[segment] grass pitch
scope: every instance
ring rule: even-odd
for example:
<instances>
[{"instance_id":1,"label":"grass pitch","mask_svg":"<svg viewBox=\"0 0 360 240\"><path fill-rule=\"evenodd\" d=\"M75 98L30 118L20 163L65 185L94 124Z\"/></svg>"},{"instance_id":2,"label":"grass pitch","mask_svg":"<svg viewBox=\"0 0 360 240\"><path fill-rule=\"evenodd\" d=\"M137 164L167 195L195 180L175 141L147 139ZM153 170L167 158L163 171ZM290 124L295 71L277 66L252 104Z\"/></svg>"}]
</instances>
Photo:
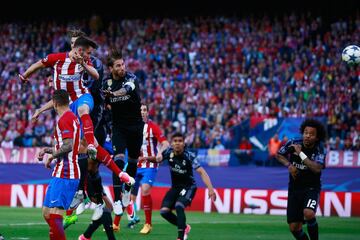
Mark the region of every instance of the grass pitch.
<instances>
[{"instance_id":1,"label":"grass pitch","mask_svg":"<svg viewBox=\"0 0 360 240\"><path fill-rule=\"evenodd\" d=\"M235 240L239 239L243 240L260 239L272 240L293 239L288 229L285 216L281 216L233 214L222 214L214 213L208 214L196 212L187 212L187 222L193 227L189 235L189 239L200 240ZM43 240L48 239L48 227L41 215L41 209L37 208L18 208L0 207L0 233L8 240L12 239L23 240L31 239L34 240ZM139 232L143 224L144 217L142 211L140 211L141 222L132 229L127 228L127 219L125 215L121 222L121 230L115 234L117 239L128 240L136 239L153 240L169 240L177 238L177 229L161 218L158 211L153 211L153 230L148 236L140 235ZM360 218L318 217L320 232L320 239L337 240L342 239L355 240L359 239L360 233ZM84 214L80 215L77 223L69 227L66 231L67 239L72 240L77 238L87 227L90 222L92 211L87 209ZM107 239L100 227L91 239Z\"/></svg>"}]
</instances>

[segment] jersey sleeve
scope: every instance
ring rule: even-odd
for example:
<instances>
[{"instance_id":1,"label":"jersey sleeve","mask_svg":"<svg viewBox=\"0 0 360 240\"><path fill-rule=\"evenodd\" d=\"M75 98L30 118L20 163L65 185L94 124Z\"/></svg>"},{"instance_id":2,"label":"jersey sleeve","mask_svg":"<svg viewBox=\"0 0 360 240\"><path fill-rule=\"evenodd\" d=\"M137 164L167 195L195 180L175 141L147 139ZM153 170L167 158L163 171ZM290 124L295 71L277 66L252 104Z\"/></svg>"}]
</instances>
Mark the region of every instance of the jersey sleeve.
<instances>
[{"instance_id":1,"label":"jersey sleeve","mask_svg":"<svg viewBox=\"0 0 360 240\"><path fill-rule=\"evenodd\" d=\"M72 139L74 134L73 135L74 131L73 122L72 118L65 116L59 120L59 130L60 128L62 138L65 139L69 138Z\"/></svg>"},{"instance_id":2,"label":"jersey sleeve","mask_svg":"<svg viewBox=\"0 0 360 240\"><path fill-rule=\"evenodd\" d=\"M170 159L170 155L172 151L171 148L168 148L162 152L162 153L163 160L161 161L169 160Z\"/></svg>"},{"instance_id":3,"label":"jersey sleeve","mask_svg":"<svg viewBox=\"0 0 360 240\"><path fill-rule=\"evenodd\" d=\"M61 56L61 54L57 53L52 53L54 54L50 54L46 56L46 57L41 60L42 64L46 66L47 67L53 67L58 60L60 60Z\"/></svg>"},{"instance_id":4,"label":"jersey sleeve","mask_svg":"<svg viewBox=\"0 0 360 240\"><path fill-rule=\"evenodd\" d=\"M278 154L285 156L288 155L288 154L293 152L293 151L292 147L289 147L293 144L293 140L290 140L278 150Z\"/></svg>"},{"instance_id":5,"label":"jersey sleeve","mask_svg":"<svg viewBox=\"0 0 360 240\"><path fill-rule=\"evenodd\" d=\"M166 138L158 125L154 123L152 123L153 132L158 142L161 143L166 140Z\"/></svg>"},{"instance_id":6,"label":"jersey sleeve","mask_svg":"<svg viewBox=\"0 0 360 240\"><path fill-rule=\"evenodd\" d=\"M192 163L193 170L194 168L195 170L199 168L200 167L201 167L200 163L199 163L197 155L195 153L189 152L189 156Z\"/></svg>"},{"instance_id":7,"label":"jersey sleeve","mask_svg":"<svg viewBox=\"0 0 360 240\"><path fill-rule=\"evenodd\" d=\"M323 168L325 168L326 152L327 154L325 147L322 145L320 145L319 148L319 150L317 154L315 154L314 159L311 159L314 161L319 164L323 166Z\"/></svg>"}]
</instances>

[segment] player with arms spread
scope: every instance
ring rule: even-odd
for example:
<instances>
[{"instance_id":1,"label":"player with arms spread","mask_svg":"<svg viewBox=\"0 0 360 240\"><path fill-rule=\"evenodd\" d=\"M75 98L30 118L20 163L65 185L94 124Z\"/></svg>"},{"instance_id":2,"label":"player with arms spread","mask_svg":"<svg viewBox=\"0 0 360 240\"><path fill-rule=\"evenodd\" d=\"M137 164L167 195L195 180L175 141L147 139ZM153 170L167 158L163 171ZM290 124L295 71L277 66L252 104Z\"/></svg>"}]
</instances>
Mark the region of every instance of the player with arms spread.
<instances>
[{"instance_id":1,"label":"player with arms spread","mask_svg":"<svg viewBox=\"0 0 360 240\"><path fill-rule=\"evenodd\" d=\"M288 168L289 172L288 202L287 207L287 220L291 232L296 239L309 239L307 235L303 231L302 226L305 219L309 236L311 240L318 240L318 226L315 215L319 201L319 197L321 189L321 171L325 166L326 150L323 142L326 137L326 132L324 127L319 121L312 119L307 119L301 124L300 131L303 138L295 140L289 140L285 145L281 147L276 156L279 161Z\"/></svg>"},{"instance_id":2,"label":"player with arms spread","mask_svg":"<svg viewBox=\"0 0 360 240\"><path fill-rule=\"evenodd\" d=\"M200 175L208 190L208 195L214 202L216 199L216 195L209 177L204 168L200 166L200 165L195 154L185 149L184 136L180 133L176 133L172 136L171 143L171 147L166 149L162 154L156 158L155 162L168 161L171 175L172 185L170 189L166 194L162 202L160 212L163 218L164 218L170 223L178 227L178 240L186 239L191 228L189 224L186 224L185 208L190 205L195 195L197 189L194 176L193 175L193 169L195 169ZM175 209L177 214L175 215L171 210Z\"/></svg>"}]
</instances>

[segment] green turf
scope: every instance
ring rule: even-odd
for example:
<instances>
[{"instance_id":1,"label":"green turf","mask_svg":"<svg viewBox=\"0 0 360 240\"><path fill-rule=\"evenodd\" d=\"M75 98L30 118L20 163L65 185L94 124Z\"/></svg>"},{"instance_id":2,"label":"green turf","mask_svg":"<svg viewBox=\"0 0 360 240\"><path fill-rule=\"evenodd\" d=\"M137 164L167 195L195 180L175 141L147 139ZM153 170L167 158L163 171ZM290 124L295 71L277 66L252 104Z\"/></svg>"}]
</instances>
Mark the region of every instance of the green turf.
<instances>
[{"instance_id":1,"label":"green turf","mask_svg":"<svg viewBox=\"0 0 360 240\"><path fill-rule=\"evenodd\" d=\"M214 213L209 214L189 212L187 214L187 222L193 227L188 239L201 240L218 240L239 239L243 240L250 239L267 239L271 240L292 239L287 227L285 216L251 215L220 214ZM4 236L6 240L15 239L21 240L32 239L37 240L48 239L48 227L45 223L42 218L40 209L30 208L16 208L0 207L0 233ZM344 218L332 217L330 218L318 217L320 229L320 239L334 240L345 239L360 239L360 218ZM117 239L125 240L130 239L161 240L176 239L177 229L168 223L160 217L159 212L155 211L153 214L153 220L154 228L150 235L143 236L138 233L142 225L142 222L133 229L128 229L126 216L121 223L121 231L116 234ZM91 214L91 210L87 210L84 214L79 217L79 221L66 230L67 239L76 239L86 228L90 221ZM106 239L105 234L100 229L94 234L93 239ZM143 221L142 212L140 216Z\"/></svg>"}]
</instances>

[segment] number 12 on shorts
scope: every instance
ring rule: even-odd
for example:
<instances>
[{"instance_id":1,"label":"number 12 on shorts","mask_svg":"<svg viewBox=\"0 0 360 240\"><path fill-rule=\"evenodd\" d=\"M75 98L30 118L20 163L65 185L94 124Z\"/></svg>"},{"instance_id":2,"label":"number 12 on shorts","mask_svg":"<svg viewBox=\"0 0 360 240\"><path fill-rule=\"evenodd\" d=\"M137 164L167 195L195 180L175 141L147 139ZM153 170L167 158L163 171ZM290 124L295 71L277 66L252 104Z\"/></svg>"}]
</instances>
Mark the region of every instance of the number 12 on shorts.
<instances>
[{"instance_id":1,"label":"number 12 on shorts","mask_svg":"<svg viewBox=\"0 0 360 240\"><path fill-rule=\"evenodd\" d=\"M309 199L307 204L307 208L310 208L315 209L316 204L316 200Z\"/></svg>"}]
</instances>

